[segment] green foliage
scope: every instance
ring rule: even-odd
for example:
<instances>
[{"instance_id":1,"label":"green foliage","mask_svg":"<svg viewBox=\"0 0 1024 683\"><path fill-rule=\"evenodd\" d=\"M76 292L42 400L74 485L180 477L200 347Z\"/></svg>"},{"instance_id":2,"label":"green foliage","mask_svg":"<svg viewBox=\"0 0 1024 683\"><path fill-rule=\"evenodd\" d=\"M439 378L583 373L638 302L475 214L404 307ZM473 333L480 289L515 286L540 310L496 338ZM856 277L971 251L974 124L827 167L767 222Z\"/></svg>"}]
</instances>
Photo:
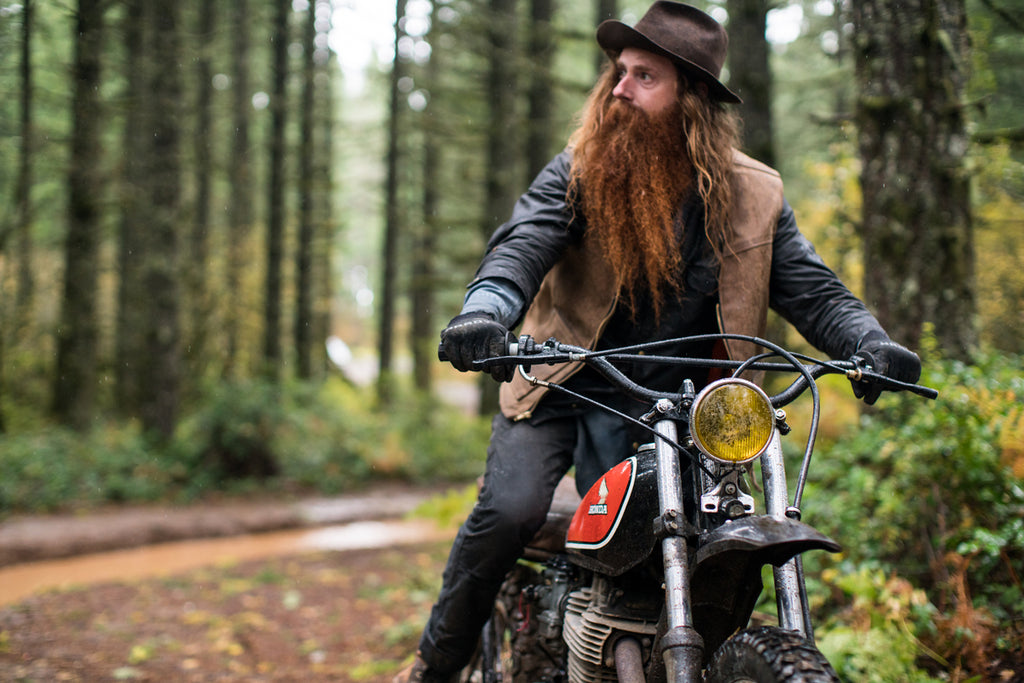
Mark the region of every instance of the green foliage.
<instances>
[{"instance_id":1,"label":"green foliage","mask_svg":"<svg viewBox=\"0 0 1024 683\"><path fill-rule=\"evenodd\" d=\"M268 382L244 381L219 385L212 391L203 407L180 426L176 450L182 453L182 461L187 464L193 486L218 488L236 479L266 479L279 473L280 469L274 451L274 438L286 420L285 406L281 403L277 388Z\"/></svg>"},{"instance_id":2,"label":"green foliage","mask_svg":"<svg viewBox=\"0 0 1024 683\"><path fill-rule=\"evenodd\" d=\"M40 511L89 507L109 502L146 501L158 499L183 476L185 469L181 464L167 462L151 451L137 428L107 426L103 425L84 435L61 428L0 438L0 515L18 510Z\"/></svg>"},{"instance_id":3,"label":"green foliage","mask_svg":"<svg viewBox=\"0 0 1024 683\"><path fill-rule=\"evenodd\" d=\"M855 431L817 459L807 496L815 502L815 525L843 542L845 553L838 560L814 558L824 564L821 580L832 589L832 597L825 609L833 615L825 640L847 670L849 680L928 680L911 677L875 678L865 667L871 658L894 658L911 665L916 655L938 663L935 667L983 673L981 651L1019 651L1024 645L1024 632L1017 621L1024 608L1019 569L1024 563L1024 359L1017 356L983 355L972 365L955 362L927 360L922 382L941 391L935 403L900 395L887 395Z\"/></svg>"},{"instance_id":4,"label":"green foliage","mask_svg":"<svg viewBox=\"0 0 1024 683\"><path fill-rule=\"evenodd\" d=\"M880 410L864 420L857 431L818 463L819 484L829 491L827 506L830 520L855 557L899 563L901 571L919 580L930 580L937 561L949 553L971 554L975 565L972 585L983 595L993 597L991 583L1012 582L1009 567L1024 565L1024 545L1021 525L1024 512L1024 488L1021 481L1024 428L1024 369L1021 358L991 355L970 366L954 362L927 362L923 382L940 390L940 397L935 403L894 396L882 401ZM1024 605L1019 593L1014 599L1017 614Z\"/></svg>"},{"instance_id":5,"label":"green foliage","mask_svg":"<svg viewBox=\"0 0 1024 683\"><path fill-rule=\"evenodd\" d=\"M914 663L916 650L911 639L890 624L866 630L843 627L830 630L818 642L819 648L836 670L841 680L860 681L866 683L889 683L893 681L908 683L925 683L939 680L918 669Z\"/></svg>"},{"instance_id":6,"label":"green foliage","mask_svg":"<svg viewBox=\"0 0 1024 683\"><path fill-rule=\"evenodd\" d=\"M321 385L292 384L285 389L272 384L246 382L217 390L206 407L185 423L183 433L186 456L195 467L194 483L210 478L209 485L219 489L238 479L271 479L284 486L335 493L382 479L398 479L422 482L433 480L463 481L480 474L487 436L486 423L422 397L413 396L397 399L392 412L380 412L369 390L356 388L336 379ZM268 458L272 463L262 470L226 469L224 463L236 463L250 457ZM210 462L208 455L226 447L237 449L236 457Z\"/></svg>"},{"instance_id":7,"label":"green foliage","mask_svg":"<svg viewBox=\"0 0 1024 683\"><path fill-rule=\"evenodd\" d=\"M983 265L977 269L978 307L982 340L1005 353L1024 353L1024 305L1024 240L1021 236L1024 231L1024 163L1015 158L1008 144L996 144L974 150L971 161L975 192L973 201L976 247L979 264Z\"/></svg>"},{"instance_id":8,"label":"green foliage","mask_svg":"<svg viewBox=\"0 0 1024 683\"><path fill-rule=\"evenodd\" d=\"M462 523L468 515L477 499L478 489L477 483L473 483L460 488L451 488L433 497L416 507L409 516L415 519L432 519L441 527L456 527Z\"/></svg>"},{"instance_id":9,"label":"green foliage","mask_svg":"<svg viewBox=\"0 0 1024 683\"><path fill-rule=\"evenodd\" d=\"M879 569L866 566L853 567L848 563L842 563L841 568L829 570L825 577L841 594L846 608L819 632L818 646L836 669L841 680L885 683L889 681L928 682L936 680L917 667L916 662L920 656L933 654L913 635L931 621L935 611L922 590L915 589L905 580L888 576Z\"/></svg>"},{"instance_id":10,"label":"green foliage","mask_svg":"<svg viewBox=\"0 0 1024 683\"><path fill-rule=\"evenodd\" d=\"M370 390L358 389L335 379L322 385L294 384L285 387L262 381L241 381L217 386L194 412L183 420L170 445L159 447L147 440L136 425L100 425L84 435L50 427L21 434L0 436L0 515L22 510L38 512L91 507L110 502L136 502L199 498L227 493L292 492L339 493L381 479L417 481L470 481L482 472L488 434L487 422L417 396L397 400L393 414L379 413Z\"/></svg>"}]
</instances>

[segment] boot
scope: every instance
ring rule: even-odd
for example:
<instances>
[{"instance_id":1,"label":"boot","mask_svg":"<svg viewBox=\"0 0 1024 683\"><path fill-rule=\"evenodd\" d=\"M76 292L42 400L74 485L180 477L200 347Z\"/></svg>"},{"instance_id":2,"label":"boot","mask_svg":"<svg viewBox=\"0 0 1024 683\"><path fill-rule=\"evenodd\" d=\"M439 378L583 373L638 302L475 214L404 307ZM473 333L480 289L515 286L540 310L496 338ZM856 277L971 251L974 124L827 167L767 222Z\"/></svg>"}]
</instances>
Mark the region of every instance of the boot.
<instances>
[{"instance_id":1,"label":"boot","mask_svg":"<svg viewBox=\"0 0 1024 683\"><path fill-rule=\"evenodd\" d=\"M422 658L418 651L413 662L393 678L393 683L453 683L456 678L451 675L444 675L431 668Z\"/></svg>"}]
</instances>

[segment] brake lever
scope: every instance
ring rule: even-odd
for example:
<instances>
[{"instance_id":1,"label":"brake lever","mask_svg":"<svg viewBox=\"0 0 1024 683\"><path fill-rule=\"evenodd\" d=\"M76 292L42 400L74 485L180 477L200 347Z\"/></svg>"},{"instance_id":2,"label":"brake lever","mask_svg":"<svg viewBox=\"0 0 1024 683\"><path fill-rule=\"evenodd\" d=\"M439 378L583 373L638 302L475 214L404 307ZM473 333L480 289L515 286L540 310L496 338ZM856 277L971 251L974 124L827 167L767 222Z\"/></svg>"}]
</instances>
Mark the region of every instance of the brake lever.
<instances>
[{"instance_id":1,"label":"brake lever","mask_svg":"<svg viewBox=\"0 0 1024 683\"><path fill-rule=\"evenodd\" d=\"M884 388L890 390L897 390L910 392L928 399L934 400L938 398L938 391L930 387L901 381L889 377L885 375L861 368L855 375L848 372L846 376L852 379L856 376L856 381L866 381L879 384Z\"/></svg>"},{"instance_id":2,"label":"brake lever","mask_svg":"<svg viewBox=\"0 0 1024 683\"><path fill-rule=\"evenodd\" d=\"M906 391L921 396L927 399L934 400L938 398L938 391L930 387L901 381L873 371L871 364L861 357L856 356L847 362L852 366L845 371L846 377L852 381L863 381L880 384L884 389Z\"/></svg>"}]
</instances>

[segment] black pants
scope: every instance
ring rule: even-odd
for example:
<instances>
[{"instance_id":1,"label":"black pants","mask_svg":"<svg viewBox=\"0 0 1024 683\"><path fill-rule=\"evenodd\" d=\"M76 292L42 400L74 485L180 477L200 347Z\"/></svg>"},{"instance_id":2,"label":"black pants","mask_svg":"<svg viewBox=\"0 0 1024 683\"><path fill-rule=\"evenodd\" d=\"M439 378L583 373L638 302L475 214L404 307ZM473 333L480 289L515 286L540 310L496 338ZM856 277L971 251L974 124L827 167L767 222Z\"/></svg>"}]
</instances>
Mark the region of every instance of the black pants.
<instances>
[{"instance_id":1,"label":"black pants","mask_svg":"<svg viewBox=\"0 0 1024 683\"><path fill-rule=\"evenodd\" d=\"M420 642L420 650L424 660L441 673L453 673L465 666L474 651L478 637L491 612L494 601L506 574L515 564L525 545L544 523L556 485L572 465L578 430L577 417L550 418L536 423L531 421L513 422L498 414L494 419L483 485L476 504L454 541L443 577L443 585Z\"/></svg>"}]
</instances>

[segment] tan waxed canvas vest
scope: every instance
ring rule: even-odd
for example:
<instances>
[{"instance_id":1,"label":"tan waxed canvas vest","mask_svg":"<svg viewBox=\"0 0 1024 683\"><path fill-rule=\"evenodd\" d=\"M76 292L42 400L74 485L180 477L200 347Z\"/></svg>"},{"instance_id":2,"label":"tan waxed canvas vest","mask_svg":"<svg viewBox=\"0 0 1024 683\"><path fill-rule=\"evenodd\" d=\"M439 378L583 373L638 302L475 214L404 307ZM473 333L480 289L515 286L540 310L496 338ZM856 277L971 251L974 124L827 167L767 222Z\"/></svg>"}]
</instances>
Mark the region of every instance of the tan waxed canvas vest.
<instances>
[{"instance_id":1,"label":"tan waxed canvas vest","mask_svg":"<svg viewBox=\"0 0 1024 683\"><path fill-rule=\"evenodd\" d=\"M759 336L764 334L767 319L772 248L777 222L783 206L783 188L779 173L735 150L734 154L733 203L731 218L731 234L723 252L719 276L719 321L722 332ZM532 335L539 343L553 336L560 341L593 349L618 302L614 279L602 256L591 240L584 239L580 245L571 247L561 261L548 273L524 318L521 333ZM501 412L510 419L527 419L547 389L529 383L517 373L512 381L500 387ZM579 364L533 365L531 374L543 380L556 383L562 382L579 369ZM729 342L726 348L731 359L745 359L759 350L747 343Z\"/></svg>"}]
</instances>

